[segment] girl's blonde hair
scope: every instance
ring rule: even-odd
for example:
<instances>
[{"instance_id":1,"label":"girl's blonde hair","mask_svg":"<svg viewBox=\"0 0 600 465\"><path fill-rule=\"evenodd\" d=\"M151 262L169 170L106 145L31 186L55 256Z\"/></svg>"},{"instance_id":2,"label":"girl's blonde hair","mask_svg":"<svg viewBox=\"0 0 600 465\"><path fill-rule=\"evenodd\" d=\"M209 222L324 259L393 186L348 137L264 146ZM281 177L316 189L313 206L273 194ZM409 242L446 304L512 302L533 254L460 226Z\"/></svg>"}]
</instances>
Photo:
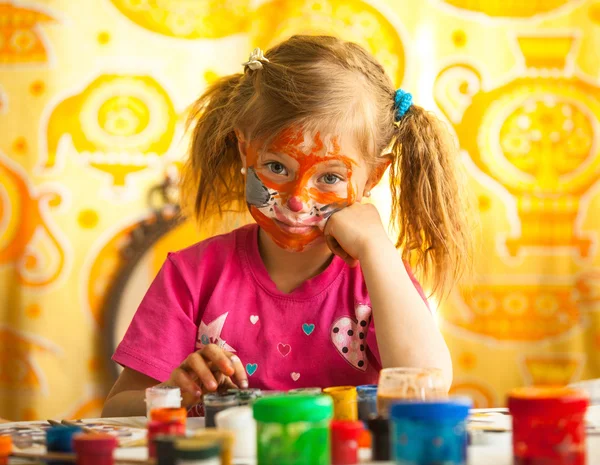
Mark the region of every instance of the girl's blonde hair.
<instances>
[{"instance_id":1,"label":"girl's blonde hair","mask_svg":"<svg viewBox=\"0 0 600 465\"><path fill-rule=\"evenodd\" d=\"M402 248L402 258L412 263L431 282L434 291L439 291L461 274L469 251L469 234L460 186L456 174L457 151L441 122L432 114L415 105L395 124L395 88L381 65L359 45L328 36L294 36L269 50L261 69L230 75L214 83L194 104L188 123L193 128L190 153L183 173L182 202L185 211L192 213L201 224L226 211L245 211L245 185L235 129L248 140L261 140L266 144L284 129L295 125L319 131L353 135L368 164L375 168L386 161L381 155L389 153L392 159L389 177L392 196L392 221L398 232L396 247Z\"/></svg>"}]
</instances>

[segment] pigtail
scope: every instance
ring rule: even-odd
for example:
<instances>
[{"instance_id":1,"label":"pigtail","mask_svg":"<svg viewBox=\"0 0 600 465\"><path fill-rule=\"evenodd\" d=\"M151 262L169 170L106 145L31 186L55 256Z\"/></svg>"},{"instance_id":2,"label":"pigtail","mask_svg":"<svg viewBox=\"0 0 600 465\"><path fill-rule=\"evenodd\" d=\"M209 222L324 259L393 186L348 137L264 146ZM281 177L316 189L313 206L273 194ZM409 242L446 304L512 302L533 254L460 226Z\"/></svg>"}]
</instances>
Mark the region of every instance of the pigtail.
<instances>
[{"instance_id":1,"label":"pigtail","mask_svg":"<svg viewBox=\"0 0 600 465\"><path fill-rule=\"evenodd\" d=\"M432 292L444 295L447 290L447 284L456 281L465 269L471 253L464 192L457 171L457 150L448 132L439 119L422 108L412 105L398 123L392 149L393 161L390 168L390 184L392 195L392 219L399 233L396 246L402 249L403 259L414 264L432 286Z\"/></svg>"},{"instance_id":2,"label":"pigtail","mask_svg":"<svg viewBox=\"0 0 600 465\"><path fill-rule=\"evenodd\" d=\"M191 216L195 216L199 223L216 215L221 215L224 210L241 212L245 210L244 195L244 178L240 171L242 166L234 130L240 92L238 92L243 76L242 74L235 74L220 79L209 87L205 92L192 106L186 125L191 132L189 156L183 170L181 189L181 201L184 213Z\"/></svg>"}]
</instances>

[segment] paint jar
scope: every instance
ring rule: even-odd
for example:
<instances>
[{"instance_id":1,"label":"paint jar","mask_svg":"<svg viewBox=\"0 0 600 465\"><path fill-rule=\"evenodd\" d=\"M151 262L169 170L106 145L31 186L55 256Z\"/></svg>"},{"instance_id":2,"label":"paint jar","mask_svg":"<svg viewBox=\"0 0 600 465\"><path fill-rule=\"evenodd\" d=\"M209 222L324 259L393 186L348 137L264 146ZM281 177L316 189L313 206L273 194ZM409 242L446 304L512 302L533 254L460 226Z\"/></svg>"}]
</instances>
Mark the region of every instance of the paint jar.
<instances>
[{"instance_id":1,"label":"paint jar","mask_svg":"<svg viewBox=\"0 0 600 465\"><path fill-rule=\"evenodd\" d=\"M357 397L358 419L364 422L371 418L377 417L377 385L362 385L356 387Z\"/></svg>"},{"instance_id":2,"label":"paint jar","mask_svg":"<svg viewBox=\"0 0 600 465\"><path fill-rule=\"evenodd\" d=\"M205 427L215 427L215 414L221 411L233 407L238 406L238 400L235 394L206 394L203 399L205 414Z\"/></svg>"},{"instance_id":3,"label":"paint jar","mask_svg":"<svg viewBox=\"0 0 600 465\"><path fill-rule=\"evenodd\" d=\"M178 420L173 421L150 421L147 425L147 433L148 453L150 458L156 457L156 451L154 445L154 438L160 435L184 436L186 433L186 429L185 424L183 424Z\"/></svg>"},{"instance_id":4,"label":"paint jar","mask_svg":"<svg viewBox=\"0 0 600 465\"><path fill-rule=\"evenodd\" d=\"M247 406L239 406L218 412L215 416L215 420L216 426L233 432L236 438L233 450L233 454L236 459L254 459L256 456L256 422L253 417L253 412L251 407Z\"/></svg>"},{"instance_id":5,"label":"paint jar","mask_svg":"<svg viewBox=\"0 0 600 465\"><path fill-rule=\"evenodd\" d=\"M390 436L392 460L403 465L436 465L442 463L446 465L466 465L467 445L468 441L466 422L472 402L464 397L446 400L418 402L412 401L405 401L393 404L390 410Z\"/></svg>"},{"instance_id":6,"label":"paint jar","mask_svg":"<svg viewBox=\"0 0 600 465\"><path fill-rule=\"evenodd\" d=\"M388 368L381 370L379 378L377 396L377 407L379 415L385 417L389 416L390 405L396 401L408 400L414 400L447 399L447 392L441 369L429 368Z\"/></svg>"},{"instance_id":7,"label":"paint jar","mask_svg":"<svg viewBox=\"0 0 600 465\"><path fill-rule=\"evenodd\" d=\"M352 386L337 386L323 389L323 393L332 397L334 409L334 419L337 420L356 421L358 419L357 402L357 394L356 387Z\"/></svg>"},{"instance_id":8,"label":"paint jar","mask_svg":"<svg viewBox=\"0 0 600 465\"><path fill-rule=\"evenodd\" d=\"M363 422L358 421L339 421L335 420L331 422L331 465L354 465L358 463L359 436L364 430Z\"/></svg>"},{"instance_id":9,"label":"paint jar","mask_svg":"<svg viewBox=\"0 0 600 465\"><path fill-rule=\"evenodd\" d=\"M150 412L156 408L163 408L167 407L174 408L180 408L182 399L180 388L176 387L160 386L155 386L145 389L146 416L150 419Z\"/></svg>"},{"instance_id":10,"label":"paint jar","mask_svg":"<svg viewBox=\"0 0 600 465\"><path fill-rule=\"evenodd\" d=\"M55 426L46 430L46 446L48 452L65 452L69 453L73 452L73 435L83 432L80 427L72 426Z\"/></svg>"},{"instance_id":11,"label":"paint jar","mask_svg":"<svg viewBox=\"0 0 600 465\"><path fill-rule=\"evenodd\" d=\"M187 410L184 408L174 408L167 407L163 408L159 408L153 409L150 413L150 421L156 421L165 423L176 422L181 424L185 429L187 421Z\"/></svg>"},{"instance_id":12,"label":"paint jar","mask_svg":"<svg viewBox=\"0 0 600 465\"><path fill-rule=\"evenodd\" d=\"M8 465L9 457L12 453L13 446L12 441L12 437L9 435L2 435L0 438L0 465Z\"/></svg>"},{"instance_id":13,"label":"paint jar","mask_svg":"<svg viewBox=\"0 0 600 465\"><path fill-rule=\"evenodd\" d=\"M372 460L377 461L389 461L390 457L390 439L389 430L390 432L389 421L387 418L378 417L369 420L366 422L371 433L372 445Z\"/></svg>"},{"instance_id":14,"label":"paint jar","mask_svg":"<svg viewBox=\"0 0 600 465\"><path fill-rule=\"evenodd\" d=\"M114 451L117 446L117 438L108 434L100 433L77 433L73 438L74 449L76 453L76 461L77 465L114 465L114 459L113 457Z\"/></svg>"},{"instance_id":15,"label":"paint jar","mask_svg":"<svg viewBox=\"0 0 600 465\"><path fill-rule=\"evenodd\" d=\"M216 442L212 442L196 438L183 438L176 441L175 445L176 465L221 465L220 454L220 445Z\"/></svg>"},{"instance_id":16,"label":"paint jar","mask_svg":"<svg viewBox=\"0 0 600 465\"><path fill-rule=\"evenodd\" d=\"M288 394L295 395L319 395L322 393L322 389L319 387L307 387L305 388L299 388L288 391Z\"/></svg>"},{"instance_id":17,"label":"paint jar","mask_svg":"<svg viewBox=\"0 0 600 465\"><path fill-rule=\"evenodd\" d=\"M221 465L232 465L234 453L233 452L234 444L239 443L234 432L226 429L208 428L203 428L195 432L193 437L195 438L204 440L208 442L216 442L220 444L221 450L220 457ZM255 456L251 457L254 461Z\"/></svg>"},{"instance_id":18,"label":"paint jar","mask_svg":"<svg viewBox=\"0 0 600 465\"><path fill-rule=\"evenodd\" d=\"M238 401L238 405L245 406L243 405L248 405L261 396L261 389L243 389L237 391L236 396Z\"/></svg>"},{"instance_id":19,"label":"paint jar","mask_svg":"<svg viewBox=\"0 0 600 465\"><path fill-rule=\"evenodd\" d=\"M281 396L287 394L286 391L276 390L261 390L260 398L261 397Z\"/></svg>"},{"instance_id":20,"label":"paint jar","mask_svg":"<svg viewBox=\"0 0 600 465\"><path fill-rule=\"evenodd\" d=\"M46 430L46 447L48 452L73 453L73 435L83 432L80 427L64 426L55 426ZM64 465L70 463L62 460L48 460L47 463L54 465Z\"/></svg>"},{"instance_id":21,"label":"paint jar","mask_svg":"<svg viewBox=\"0 0 600 465\"><path fill-rule=\"evenodd\" d=\"M333 415L333 403L330 396L315 396L295 395L293 396L274 396L257 400L253 405L253 411L254 417L257 422L257 449L258 465L295 465L299 464L322 465L329 465L331 458L329 425Z\"/></svg>"},{"instance_id":22,"label":"paint jar","mask_svg":"<svg viewBox=\"0 0 600 465\"><path fill-rule=\"evenodd\" d=\"M539 387L527 387L513 390L509 395L508 404L513 424L513 452L515 465L535 464L554 465L568 464L573 465L582 465L586 463L586 444L585 415L589 400L586 394L581 391L567 388Z\"/></svg>"},{"instance_id":23,"label":"paint jar","mask_svg":"<svg viewBox=\"0 0 600 465\"><path fill-rule=\"evenodd\" d=\"M175 441L180 437L172 435L158 435L153 438L156 460L156 465L175 465L176 458L175 455Z\"/></svg>"},{"instance_id":24,"label":"paint jar","mask_svg":"<svg viewBox=\"0 0 600 465\"><path fill-rule=\"evenodd\" d=\"M580 381L576 383L569 384L567 387L573 389L585 392L589 399L589 405L600 405L600 379L589 379L591 380Z\"/></svg>"},{"instance_id":25,"label":"paint jar","mask_svg":"<svg viewBox=\"0 0 600 465\"><path fill-rule=\"evenodd\" d=\"M254 388L241 389L237 388L229 388L231 389L227 389L226 394L233 394L237 395L240 393L252 393L256 394L257 398L260 394L262 389Z\"/></svg>"}]
</instances>

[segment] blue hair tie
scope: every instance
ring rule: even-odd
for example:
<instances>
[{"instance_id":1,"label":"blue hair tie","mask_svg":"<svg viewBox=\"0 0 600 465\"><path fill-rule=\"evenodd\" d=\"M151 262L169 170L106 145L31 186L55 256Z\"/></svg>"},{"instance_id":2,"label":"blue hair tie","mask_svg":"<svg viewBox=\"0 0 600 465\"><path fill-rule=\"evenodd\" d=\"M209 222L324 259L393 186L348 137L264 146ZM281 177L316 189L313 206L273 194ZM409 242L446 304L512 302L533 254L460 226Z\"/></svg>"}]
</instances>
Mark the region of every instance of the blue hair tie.
<instances>
[{"instance_id":1,"label":"blue hair tie","mask_svg":"<svg viewBox=\"0 0 600 465\"><path fill-rule=\"evenodd\" d=\"M410 93L406 92L401 89L397 89L395 93L394 101L395 117L395 122L399 122L406 113L412 104L412 96Z\"/></svg>"}]
</instances>

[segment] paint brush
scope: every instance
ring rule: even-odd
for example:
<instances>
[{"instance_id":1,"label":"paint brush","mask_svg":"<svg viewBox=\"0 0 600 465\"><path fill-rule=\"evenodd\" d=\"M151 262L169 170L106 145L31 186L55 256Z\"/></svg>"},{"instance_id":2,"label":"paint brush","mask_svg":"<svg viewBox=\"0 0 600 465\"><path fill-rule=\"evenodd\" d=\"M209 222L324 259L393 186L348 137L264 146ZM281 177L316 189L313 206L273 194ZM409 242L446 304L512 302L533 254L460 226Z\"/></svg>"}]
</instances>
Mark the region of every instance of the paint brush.
<instances>
[{"instance_id":1,"label":"paint brush","mask_svg":"<svg viewBox=\"0 0 600 465\"><path fill-rule=\"evenodd\" d=\"M139 447L143 447L147 446L147 440L146 436L141 438L135 439L127 441L121 442L119 442L119 448L128 448Z\"/></svg>"},{"instance_id":2,"label":"paint brush","mask_svg":"<svg viewBox=\"0 0 600 465\"><path fill-rule=\"evenodd\" d=\"M80 424L79 423L67 420L62 420L60 424L62 426L67 426L76 427L80 428L83 432L93 434L98 434L98 431L97 431L92 428L87 427Z\"/></svg>"},{"instance_id":3,"label":"paint brush","mask_svg":"<svg viewBox=\"0 0 600 465\"><path fill-rule=\"evenodd\" d=\"M118 448L137 447L142 447L147 445L147 441L146 437L141 438L128 440L124 438L118 438ZM99 431L92 429L94 428L85 427L78 423L72 421L66 420L62 420L62 423L57 423L61 426L73 426L80 427L84 432L89 433L96 434L100 433Z\"/></svg>"},{"instance_id":4,"label":"paint brush","mask_svg":"<svg viewBox=\"0 0 600 465\"><path fill-rule=\"evenodd\" d=\"M76 462L76 454L55 452L39 454L34 453L20 452L13 451L11 454L12 457L25 459L38 460L58 460L68 462ZM115 458L114 460L115 464L124 465L154 465L156 461L152 460L128 458L127 459Z\"/></svg>"}]
</instances>

